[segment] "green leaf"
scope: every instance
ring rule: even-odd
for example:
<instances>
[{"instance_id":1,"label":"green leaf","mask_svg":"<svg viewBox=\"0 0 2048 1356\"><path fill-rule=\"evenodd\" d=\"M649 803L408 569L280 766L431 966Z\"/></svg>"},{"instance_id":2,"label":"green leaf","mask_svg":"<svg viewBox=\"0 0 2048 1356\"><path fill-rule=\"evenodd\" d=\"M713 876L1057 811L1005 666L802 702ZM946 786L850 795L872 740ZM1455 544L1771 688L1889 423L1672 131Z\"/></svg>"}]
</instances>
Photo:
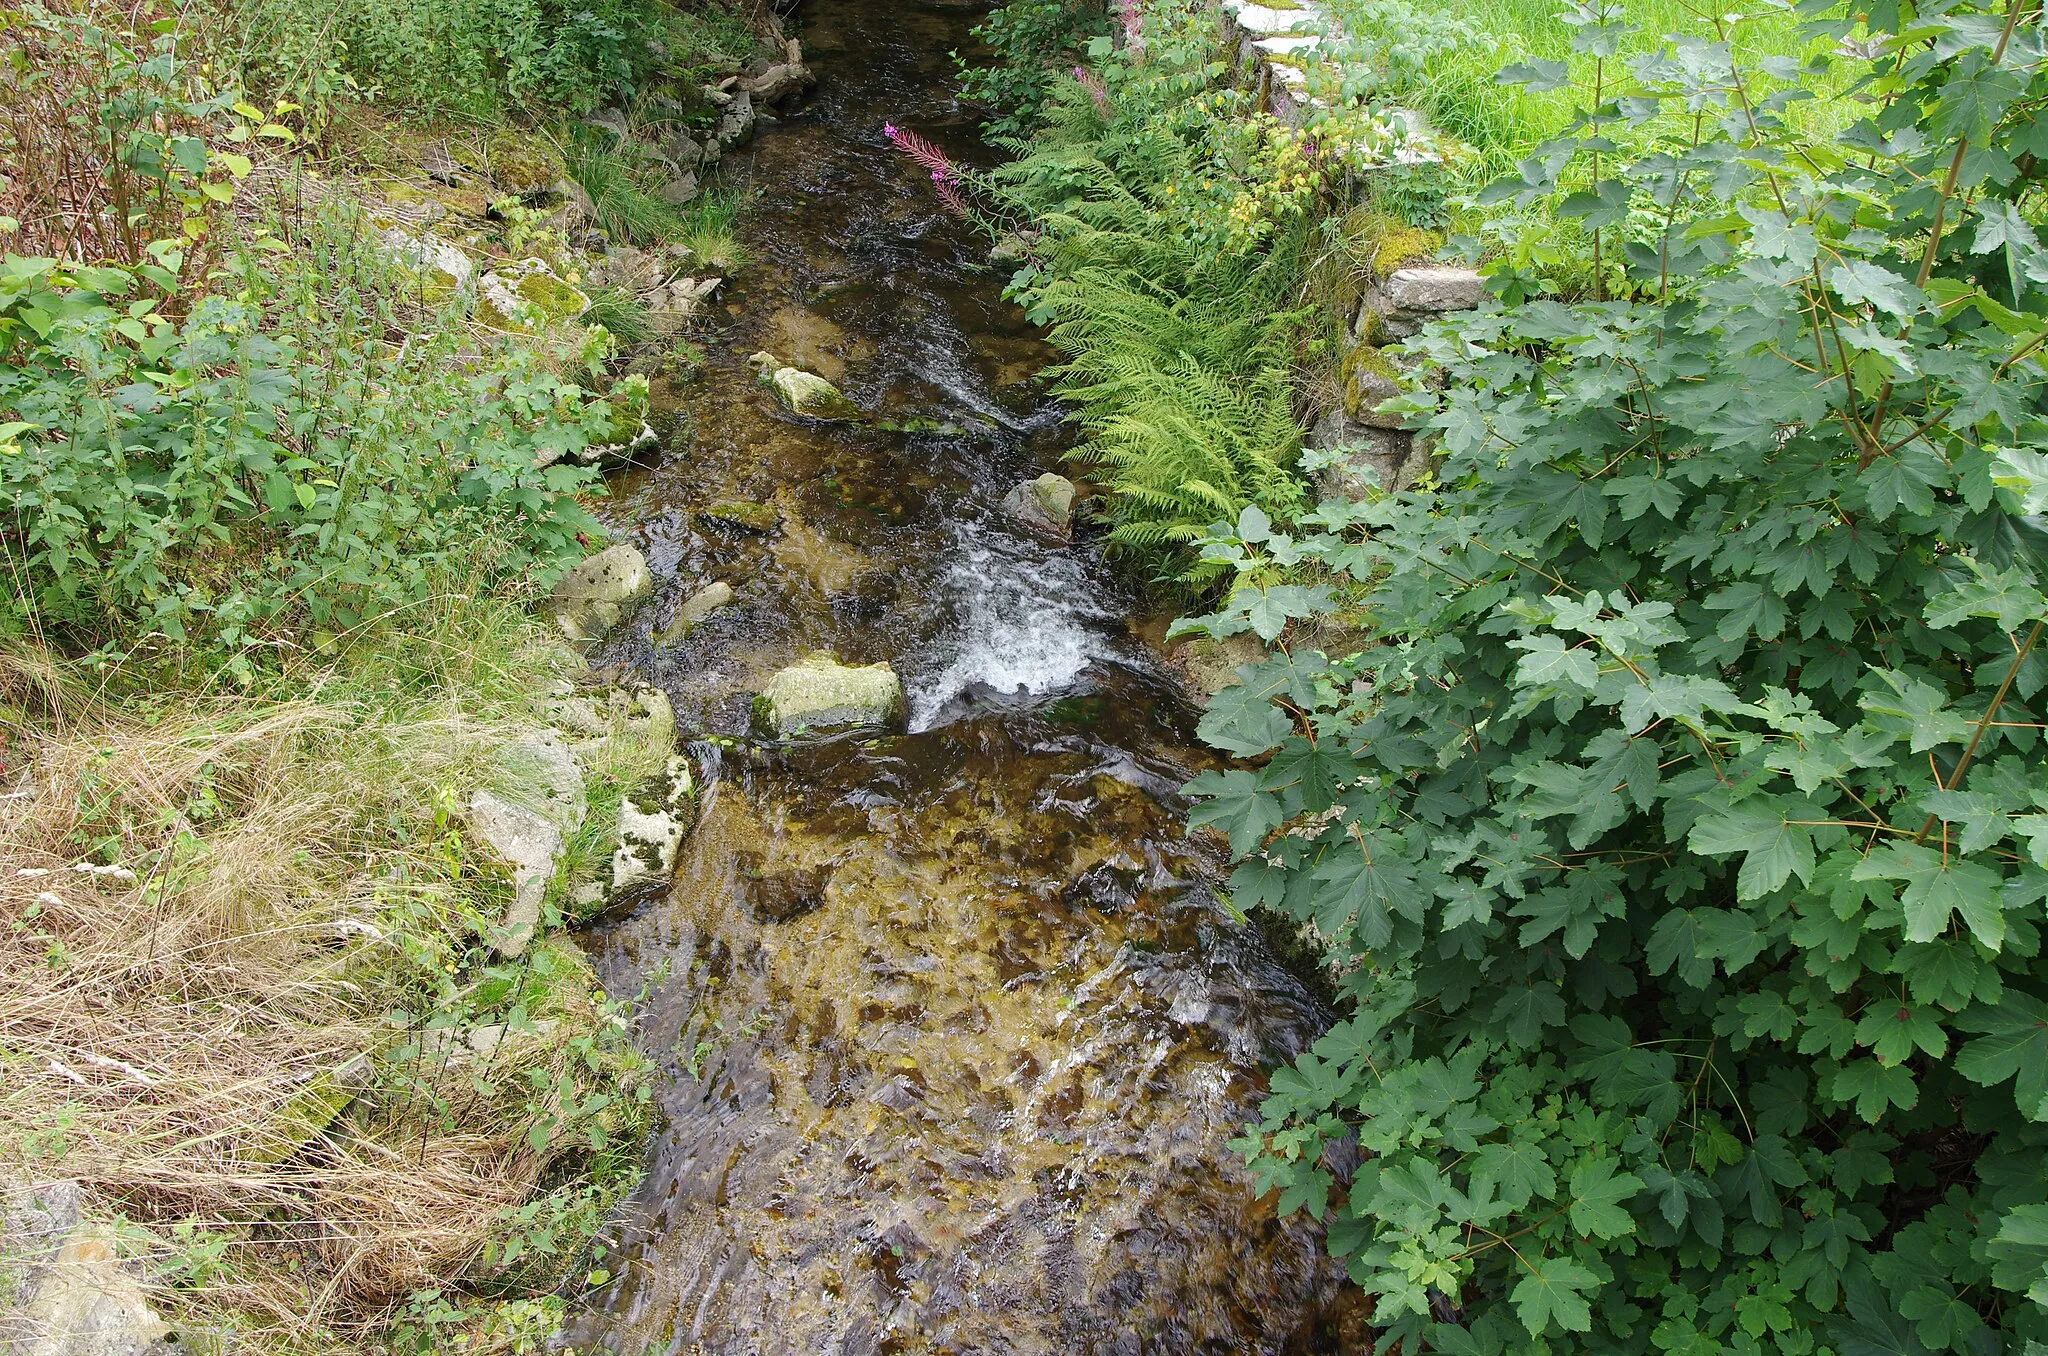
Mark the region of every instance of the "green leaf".
<instances>
[{"instance_id":1,"label":"green leaf","mask_svg":"<svg viewBox=\"0 0 2048 1356\"><path fill-rule=\"evenodd\" d=\"M1738 899L1755 900L1780 889L1795 872L1803 883L1810 883L1816 863L1811 832L1806 826L1789 822L1788 812L1800 809L1776 797L1756 797L1730 808L1710 813L1695 823L1686 840L1691 849L1714 857L1741 852L1745 854L1738 878Z\"/></svg>"},{"instance_id":2,"label":"green leaf","mask_svg":"<svg viewBox=\"0 0 2048 1356\"><path fill-rule=\"evenodd\" d=\"M1477 1150L1472 1162L1472 1181L1487 1183L1503 1203L1513 1210L1525 1209L1532 1199L1551 1197L1556 1188L1555 1173L1538 1142L1519 1140L1489 1143Z\"/></svg>"},{"instance_id":3,"label":"green leaf","mask_svg":"<svg viewBox=\"0 0 2048 1356\"><path fill-rule=\"evenodd\" d=\"M1722 640L1736 642L1752 631L1760 641L1774 640L1782 633L1786 618L1784 602L1779 596L1756 581L1744 580L1717 591L1705 600L1704 607L1725 613L1715 632Z\"/></svg>"},{"instance_id":4,"label":"green leaf","mask_svg":"<svg viewBox=\"0 0 2048 1356\"><path fill-rule=\"evenodd\" d=\"M1954 1067L1961 1076L1988 1087L2013 1077L2015 1098L2022 1114L2033 1121L2048 1121L2048 1004L2015 990L2008 990L1996 1010L1974 1007L1965 1011L1956 1021L1965 1030L1982 1034L1959 1049Z\"/></svg>"},{"instance_id":5,"label":"green leaf","mask_svg":"<svg viewBox=\"0 0 2048 1356\"><path fill-rule=\"evenodd\" d=\"M1844 259L1826 273L1827 282L1849 304L1868 303L1880 310L1899 317L1911 315L1925 304L1919 290L1905 278L1873 263L1854 259Z\"/></svg>"},{"instance_id":6,"label":"green leaf","mask_svg":"<svg viewBox=\"0 0 2048 1356\"><path fill-rule=\"evenodd\" d=\"M1853 873L1855 880L1896 880L1906 882L1901 899L1905 914L1907 941L1930 942L1945 933L1953 916L1960 913L1975 939L1994 951L2000 948L2005 931L2001 890L2003 878L1989 867L1913 843L1890 843L1860 862Z\"/></svg>"},{"instance_id":7,"label":"green leaf","mask_svg":"<svg viewBox=\"0 0 2048 1356\"><path fill-rule=\"evenodd\" d=\"M2001 1221L1996 1236L1987 1243L1985 1249L1993 1264L1992 1277L1994 1283L2006 1291L2025 1293L2035 1304L2048 1307L2048 1204L2025 1204L2010 1210Z\"/></svg>"},{"instance_id":8,"label":"green leaf","mask_svg":"<svg viewBox=\"0 0 2048 1356\"><path fill-rule=\"evenodd\" d=\"M1511 647L1527 651L1517 668L1516 683L1529 686L1566 685L1590 691L1598 685L1599 671L1593 653L1584 647L1567 647L1562 637L1544 634L1510 641Z\"/></svg>"},{"instance_id":9,"label":"green leaf","mask_svg":"<svg viewBox=\"0 0 2048 1356\"><path fill-rule=\"evenodd\" d=\"M1273 704L1270 691L1240 683L1221 689L1211 700L1197 726L1198 735L1212 746L1240 757L1250 757L1265 753L1279 744L1293 732L1293 723L1287 713Z\"/></svg>"},{"instance_id":10,"label":"green leaf","mask_svg":"<svg viewBox=\"0 0 2048 1356\"><path fill-rule=\"evenodd\" d=\"M1532 1336L1540 1336L1554 1324L1566 1332L1586 1332L1591 1330L1591 1311L1584 1294L1600 1284L1594 1273L1569 1258L1547 1257L1530 1264L1509 1297L1522 1323Z\"/></svg>"},{"instance_id":11,"label":"green leaf","mask_svg":"<svg viewBox=\"0 0 2048 1356\"><path fill-rule=\"evenodd\" d=\"M1828 1094L1839 1102L1853 1102L1857 1114L1874 1125L1893 1106L1909 1111L1918 1103L1918 1090L1910 1070L1901 1065L1886 1066L1873 1059L1859 1059L1843 1066L1832 1079Z\"/></svg>"},{"instance_id":12,"label":"green leaf","mask_svg":"<svg viewBox=\"0 0 2048 1356\"><path fill-rule=\"evenodd\" d=\"M1614 1161L1603 1158L1581 1159L1572 1171L1569 1188L1572 1200L1568 1213L1573 1227L1582 1234L1604 1239L1616 1238L1634 1231L1634 1219L1622 1206L1644 1188L1644 1182L1634 1174L1616 1171Z\"/></svg>"},{"instance_id":13,"label":"green leaf","mask_svg":"<svg viewBox=\"0 0 2048 1356\"><path fill-rule=\"evenodd\" d=\"M1226 832L1234 856L1243 857L1254 851L1269 832L1281 825L1282 815L1278 798L1263 788L1257 775L1241 769L1201 773L1183 788L1191 796L1202 798L1189 812L1190 825L1212 825Z\"/></svg>"}]
</instances>

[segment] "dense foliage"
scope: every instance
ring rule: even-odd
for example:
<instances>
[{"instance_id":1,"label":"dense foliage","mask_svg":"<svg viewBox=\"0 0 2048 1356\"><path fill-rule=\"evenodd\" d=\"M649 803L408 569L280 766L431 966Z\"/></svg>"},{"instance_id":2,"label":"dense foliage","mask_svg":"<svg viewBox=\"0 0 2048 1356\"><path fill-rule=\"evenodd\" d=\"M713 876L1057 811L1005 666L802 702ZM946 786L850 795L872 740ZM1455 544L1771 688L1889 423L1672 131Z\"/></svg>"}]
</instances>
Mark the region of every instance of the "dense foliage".
<instances>
[{"instance_id":1,"label":"dense foliage","mask_svg":"<svg viewBox=\"0 0 2048 1356\"><path fill-rule=\"evenodd\" d=\"M987 106L994 115L990 128L1000 134L1013 135L1036 126L1061 78L1073 69L1093 39L1108 35L1110 24L1109 7L1098 0L1015 0L993 9L973 34L985 45L992 60L962 64L962 87L968 96Z\"/></svg>"},{"instance_id":2,"label":"dense foliage","mask_svg":"<svg viewBox=\"0 0 2048 1356\"><path fill-rule=\"evenodd\" d=\"M181 639L196 627L224 646L246 646L304 626L340 629L415 599L488 549L494 572L542 569L577 553L575 534L595 527L572 493L593 473L572 465L537 466L538 454L573 452L606 430L611 412L572 384L513 360L468 368L456 361L453 335L388 346L374 309L358 309L369 290L339 297L332 277L319 280L327 310L290 307L304 295L268 295L252 259L241 296L197 296L180 320L137 269L63 268L48 260L7 256L0 278L0 490L10 508L2 532L42 621L90 637L130 639L153 630Z\"/></svg>"},{"instance_id":3,"label":"dense foliage","mask_svg":"<svg viewBox=\"0 0 2048 1356\"><path fill-rule=\"evenodd\" d=\"M236 203L258 147L295 139L231 88L215 89L171 40L121 30L116 17L29 15L18 24L42 59L5 100L7 144L54 177L22 197L9 232L44 254L5 254L0 276L0 542L10 569L0 628L58 633L67 644L124 648L153 633L238 649L354 626L460 579L468 586L559 569L596 525L575 498L592 473L563 460L611 434L614 416L524 336L500 337L482 353L458 316L429 305L423 280L396 260L358 211L341 204L311 212ZM586 361L609 354L606 336L592 333Z\"/></svg>"},{"instance_id":4,"label":"dense foliage","mask_svg":"<svg viewBox=\"0 0 2048 1356\"><path fill-rule=\"evenodd\" d=\"M1112 491L1112 546L1162 559L1169 575L1188 571L1193 557L1183 549L1209 524L1252 504L1286 517L1306 505L1292 464L1300 439L1288 378L1295 324L1289 308L1302 242L1302 212L1273 211L1272 188L1280 179L1270 117L1256 116L1245 94L1216 86L1223 72L1213 14L1202 5L1172 4L1147 9L1138 41L1116 48L1100 37L1088 82L1061 78L1035 137L1005 143L1021 155L995 172L991 185L1008 210L1032 222L1040 238L1010 287L1069 360L1058 371L1058 393L1074 406L1087 437L1070 454Z\"/></svg>"},{"instance_id":5,"label":"dense foliage","mask_svg":"<svg viewBox=\"0 0 2048 1356\"><path fill-rule=\"evenodd\" d=\"M250 0L230 6L220 22L227 31L215 40L232 44L246 77L261 88L281 90L310 103L346 91L414 108L489 117L515 110L588 112L610 100L634 94L661 70L671 38L678 50L702 30L659 0L428 0L417 3L359 0L315 4L305 0Z\"/></svg>"},{"instance_id":6,"label":"dense foliage","mask_svg":"<svg viewBox=\"0 0 2048 1356\"><path fill-rule=\"evenodd\" d=\"M1442 442L1434 485L1370 503L1328 503L1289 533L1249 510L1204 547L1238 582L1220 612L1193 625L1278 641L1203 718L1211 742L1257 765L1201 776L1195 820L1229 835L1235 900L1313 927L1342 977L1349 1013L1274 1085L1245 1147L1260 1178L1319 1215L1404 1351L2031 1351L2048 1338L2048 779L2042 760L2046 538L2029 517L2048 503L2042 348L2048 341L2048 254L2037 241L2045 42L2038 6L2009 6L1883 4L1823 31L1876 54L1833 135L1803 136L1783 115L1831 73L1826 59L1738 64L1725 43L1685 39L1621 67L1622 28L1598 7L1570 13L1599 85L1563 138L1534 147L1500 197L1555 208L1626 274L1627 299L1562 306L1510 257L1494 273L1499 304L1417 341L1449 381L1440 397L1410 397ZM1337 659L1292 640L1309 616L1358 630ZM1534 62L1512 77L1555 86L1565 70Z\"/></svg>"}]
</instances>

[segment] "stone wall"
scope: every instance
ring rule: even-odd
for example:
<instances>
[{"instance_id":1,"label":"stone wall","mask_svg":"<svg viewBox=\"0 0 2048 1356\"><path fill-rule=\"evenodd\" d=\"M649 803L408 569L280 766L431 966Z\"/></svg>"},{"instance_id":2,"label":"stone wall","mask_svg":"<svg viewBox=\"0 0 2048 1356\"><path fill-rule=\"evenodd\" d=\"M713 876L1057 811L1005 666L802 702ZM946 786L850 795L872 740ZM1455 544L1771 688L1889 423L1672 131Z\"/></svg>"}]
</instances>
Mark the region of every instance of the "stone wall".
<instances>
[{"instance_id":1,"label":"stone wall","mask_svg":"<svg viewBox=\"0 0 2048 1356\"><path fill-rule=\"evenodd\" d=\"M1402 416L1375 412L1381 403L1428 378L1411 358L1388 350L1443 315L1477 307L1483 294L1482 278L1468 268L1395 260L1392 266L1367 278L1351 314L1333 317L1340 341L1332 387L1341 394L1340 404L1317 420L1309 432L1307 447L1346 454L1319 473L1318 488L1325 495L1361 496L1370 483L1391 491L1413 485L1427 465L1428 454ZM1258 91L1261 107L1287 125L1299 126L1324 103L1321 91L1340 87L1344 36L1334 17L1311 1L1275 6L1252 0L1222 0L1218 9L1225 39ZM1374 174L1438 160L1440 139L1423 118L1409 109L1374 109L1366 124L1372 149L1351 167L1344 197L1366 200Z\"/></svg>"}]
</instances>

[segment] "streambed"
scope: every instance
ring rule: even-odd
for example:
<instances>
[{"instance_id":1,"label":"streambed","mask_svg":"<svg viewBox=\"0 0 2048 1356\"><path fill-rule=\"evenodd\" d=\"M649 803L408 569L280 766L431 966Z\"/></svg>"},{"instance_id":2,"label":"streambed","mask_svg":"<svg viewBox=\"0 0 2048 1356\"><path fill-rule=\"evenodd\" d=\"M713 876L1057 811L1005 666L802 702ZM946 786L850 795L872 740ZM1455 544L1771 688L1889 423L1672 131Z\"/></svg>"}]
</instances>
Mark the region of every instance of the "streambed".
<instances>
[{"instance_id":1,"label":"streambed","mask_svg":"<svg viewBox=\"0 0 2048 1356\"><path fill-rule=\"evenodd\" d=\"M987 243L935 202L927 173L893 151L880 129L892 120L974 160L976 113L955 101L951 51L968 47L975 13L951 6L815 0L802 10L804 48L823 78L817 97L728 163L760 196L741 224L751 263L711 312L704 375L662 396L687 408L691 424L650 464L614 479L610 525L645 552L660 582L657 603L600 655L665 687L686 727L743 736L750 695L770 673L813 650L896 666L910 694L910 734L763 747L737 737L696 746L714 772L674 887L586 937L612 993L651 992L641 1038L665 1065L649 1176L624 1218L615 1280L575 1316L564 1337L580 1349L637 1353L1327 1353L1365 1351L1364 1308L1310 1226L1255 1200L1231 1140L1253 1112L1266 1068L1311 1042L1327 1014L1206 889L1220 864L1181 830L1176 788L1204 765L1184 695L1130 630L1129 601L1089 548L1036 541L996 511L1009 487L1057 464L1066 433L1033 376L1053 357L982 264ZM808 424L780 415L744 362L758 348L833 379L874 419L924 431ZM648 640L674 602L716 579L736 598L671 650ZM732 497L774 506L780 528L751 533L700 511Z\"/></svg>"}]
</instances>

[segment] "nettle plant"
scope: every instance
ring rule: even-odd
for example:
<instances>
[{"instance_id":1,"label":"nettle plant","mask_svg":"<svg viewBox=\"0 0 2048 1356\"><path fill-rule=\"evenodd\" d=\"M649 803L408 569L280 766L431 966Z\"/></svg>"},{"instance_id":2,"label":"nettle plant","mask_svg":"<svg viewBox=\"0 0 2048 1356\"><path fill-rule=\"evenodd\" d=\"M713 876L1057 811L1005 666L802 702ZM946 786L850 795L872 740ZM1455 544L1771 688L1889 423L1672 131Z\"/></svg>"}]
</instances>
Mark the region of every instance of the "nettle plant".
<instances>
[{"instance_id":1,"label":"nettle plant","mask_svg":"<svg viewBox=\"0 0 2048 1356\"><path fill-rule=\"evenodd\" d=\"M130 648L151 633L245 652L318 629L342 631L446 588L559 571L600 528L576 498L596 473L562 460L607 437L614 412L516 346L478 362L454 328L389 344L384 325L394 318L374 282L350 287L342 262L320 276L271 254L242 261L249 287L234 298L169 291L167 269L67 265L9 254L0 260L0 546L15 597L0 602L0 630L37 622L81 643ZM272 271L286 279L270 296L259 291ZM175 299L188 310L181 320L165 315Z\"/></svg>"},{"instance_id":2,"label":"nettle plant","mask_svg":"<svg viewBox=\"0 0 2048 1356\"><path fill-rule=\"evenodd\" d=\"M1234 898L1319 932L1347 998L1345 1017L1273 1084L1242 1145L1261 1183L1320 1217L1402 1351L2039 1353L2048 1335L2048 780L2042 754L2048 549L2033 515L2048 504L2048 421L2043 418L2048 259L2037 238L2048 90L2039 5L1884 5L1831 26L1875 57L1834 118L1784 119L1826 62L1735 65L1724 42L1684 42L1616 71L1570 132L1526 161L1518 189L1554 200L1627 261L1631 300L1497 305L1416 341L1449 380L1441 395L1408 398L1442 442L1433 488L1322 508L1288 534L1250 512L1203 547L1239 581L1218 614L1182 625L1276 642L1204 715L1208 740L1254 764L1201 776L1193 820L1229 835ZM1328 612L1362 632L1358 652L1334 659L1291 639ZM1579 12L1582 51L1618 43L1616 24Z\"/></svg>"}]
</instances>

